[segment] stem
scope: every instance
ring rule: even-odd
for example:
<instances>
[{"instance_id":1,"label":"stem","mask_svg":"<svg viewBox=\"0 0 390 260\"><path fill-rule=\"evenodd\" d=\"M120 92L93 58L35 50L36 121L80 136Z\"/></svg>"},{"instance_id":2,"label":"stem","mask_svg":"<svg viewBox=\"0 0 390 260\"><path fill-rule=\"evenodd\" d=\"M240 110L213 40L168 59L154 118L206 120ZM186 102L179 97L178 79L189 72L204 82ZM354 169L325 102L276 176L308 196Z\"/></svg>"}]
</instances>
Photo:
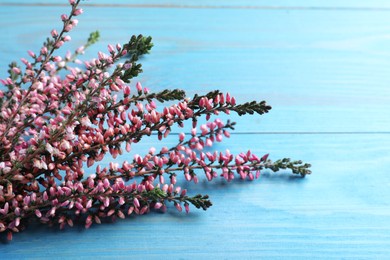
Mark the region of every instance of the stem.
<instances>
[{"instance_id":1,"label":"stem","mask_svg":"<svg viewBox=\"0 0 390 260\"><path fill-rule=\"evenodd\" d=\"M19 103L18 106L12 115L8 120L6 124L7 126L3 133L0 136L0 140L1 140L6 137L9 131L13 125L11 122L18 113L19 115L21 107L24 106L26 101L27 101L28 97L32 90L32 85L37 82L38 78L43 70L45 66L50 59L56 49L58 49L54 46L60 41L62 37L65 32L65 27L66 27L73 16L73 13L77 7L80 1L81 0L77 0L75 4L72 6L72 10L68 18L64 23L63 28L53 44L52 48L53 47L45 57L45 60L42 62L40 67L36 73L36 76L34 77L32 82L25 95ZM9 100L12 100L13 94L16 92L13 92L11 98L10 96ZM5 103L4 107L8 105L6 104Z\"/></svg>"},{"instance_id":2,"label":"stem","mask_svg":"<svg viewBox=\"0 0 390 260\"><path fill-rule=\"evenodd\" d=\"M103 192L94 194L82 192L66 197L61 198L56 205L59 205L67 201L75 200L81 198L86 197L90 199L93 198L94 202L93 206L89 210L99 208L102 203L97 197L102 197L115 198L124 197L128 203L123 204L126 205L132 205L134 198L137 198L148 205L151 202L161 202L166 201L178 203L179 202L189 202L193 204L198 208L201 207L205 209L211 206L211 202L208 200L208 196L206 194L205 196L197 195L193 197L185 196L176 196L175 193L167 193L158 188L154 188L153 190L145 191L140 192L136 189L130 192L115 193L111 192L112 193ZM31 206L23 212L22 219L28 219L30 216L35 215L35 210L46 211L50 210L53 206L49 198L46 202ZM4 215L0 219L0 223L2 221L14 219L17 217L14 211ZM69 211L74 211L65 207L56 207L56 211L60 209L68 210ZM105 210L115 208L116 204L114 204L113 207L105 207ZM199 203L206 206L198 206ZM96 204L94 203L99 202Z\"/></svg>"}]
</instances>

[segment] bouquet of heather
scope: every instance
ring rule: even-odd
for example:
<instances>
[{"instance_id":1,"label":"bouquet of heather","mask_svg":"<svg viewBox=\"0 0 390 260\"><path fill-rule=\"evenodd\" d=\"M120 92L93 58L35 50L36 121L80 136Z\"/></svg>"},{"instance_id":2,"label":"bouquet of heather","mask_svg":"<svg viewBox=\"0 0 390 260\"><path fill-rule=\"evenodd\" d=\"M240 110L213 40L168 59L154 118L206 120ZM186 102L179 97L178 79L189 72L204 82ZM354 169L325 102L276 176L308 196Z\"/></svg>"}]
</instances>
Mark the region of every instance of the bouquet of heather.
<instances>
[{"instance_id":1,"label":"bouquet of heather","mask_svg":"<svg viewBox=\"0 0 390 260\"><path fill-rule=\"evenodd\" d=\"M67 226L72 226L75 221L84 223L86 228L105 219L123 218L127 215L148 213L152 209L165 211L170 202L180 211L184 208L187 213L191 205L205 210L212 205L207 195L189 195L186 190L176 186L176 175L183 174L185 181L197 183L201 176L211 181L220 176L228 181L237 177L252 180L259 177L261 170L291 169L293 173L303 175L310 174L310 165L288 159L270 161L268 154L259 157L249 151L235 156L229 152L208 152L203 149L230 136L229 131L234 129L234 122L211 119L211 115L235 113L239 115L267 113L271 108L263 101L238 104L234 97L216 90L209 93L188 98L182 90L166 90L155 93L137 83L130 87L130 81L142 72L139 57L149 52L152 46L151 37L133 36L127 44L108 45L108 53L100 52L94 60L80 62L79 55L98 39L99 33L92 33L86 44L62 57L56 55L56 51L71 38L68 34L79 22L74 18L84 11L78 7L80 0L69 0L71 11L69 15L61 15L62 29L53 31L38 53L29 51L29 59L21 59L22 65L11 63L8 78L0 80L4 86L0 91L0 231L11 240L13 234L26 228L29 221L35 219L46 224L58 224L61 229ZM133 159L120 164L112 163L103 169L99 164L91 174L85 174L85 168L93 166L109 154L114 158L126 151L130 151L133 144L147 137L161 140L169 135L173 126L183 127L188 120L193 128L188 134L181 133L175 146L157 150L152 147L146 155L135 155ZM198 128L197 122L203 116L208 122ZM169 105L162 108L159 104L167 101Z\"/></svg>"}]
</instances>

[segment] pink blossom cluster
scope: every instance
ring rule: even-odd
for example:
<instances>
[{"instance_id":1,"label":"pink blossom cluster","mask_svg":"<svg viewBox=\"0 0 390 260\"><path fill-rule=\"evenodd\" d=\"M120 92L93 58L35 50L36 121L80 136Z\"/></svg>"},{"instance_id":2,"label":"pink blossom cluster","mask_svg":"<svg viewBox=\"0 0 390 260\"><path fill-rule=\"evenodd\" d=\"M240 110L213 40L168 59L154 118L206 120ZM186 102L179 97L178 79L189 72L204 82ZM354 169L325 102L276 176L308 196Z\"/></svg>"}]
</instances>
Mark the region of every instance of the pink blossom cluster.
<instances>
[{"instance_id":1,"label":"pink blossom cluster","mask_svg":"<svg viewBox=\"0 0 390 260\"><path fill-rule=\"evenodd\" d=\"M71 10L70 14L61 15L62 30L51 30L50 37L37 54L29 50L29 59L22 59L22 67L13 62L10 66L9 77L0 81L5 86L0 92L0 229L11 241L13 233L23 230L33 218L47 224L58 224L60 228L73 225L75 221L82 221L87 229L94 223L100 224L105 219L125 218L126 215L147 213L151 210L166 210L168 203L172 203L181 212L183 207L187 213L191 204L198 208L206 209L212 205L207 195L190 196L176 184L177 174L182 173L185 180L197 183L202 175L210 181L220 176L228 181L237 177L251 180L258 178L262 169L278 170L288 168L295 173L308 174L310 165L287 159L272 162L267 155L259 157L249 151L235 156L229 152L209 152L204 149L230 135L229 130L233 129L235 123L211 120L212 115L234 112L240 114L267 113L270 108L264 101L238 104L233 96L216 91L188 98L182 90L167 90L155 93L144 87L139 82L132 86L129 81L141 72L137 57L147 52L144 37L134 37L126 44L108 45L106 53L100 51L95 59L82 62L76 57L84 52L88 44L80 47L72 55L69 51L64 57L56 55L56 50L72 39L68 34L79 22L73 18L84 12L78 7L80 0L70 0ZM93 174L86 174L85 169L93 166L109 154L115 159L125 151L129 152L134 144L149 136L161 140L169 135L175 125L182 127L186 121L192 121L192 130L187 134L179 133L177 146L159 149L151 148L146 155L135 155L132 161L120 163L111 162L108 167L97 166ZM167 101L176 101L171 104L159 110L158 104ZM209 122L198 127L197 120L203 116Z\"/></svg>"}]
</instances>

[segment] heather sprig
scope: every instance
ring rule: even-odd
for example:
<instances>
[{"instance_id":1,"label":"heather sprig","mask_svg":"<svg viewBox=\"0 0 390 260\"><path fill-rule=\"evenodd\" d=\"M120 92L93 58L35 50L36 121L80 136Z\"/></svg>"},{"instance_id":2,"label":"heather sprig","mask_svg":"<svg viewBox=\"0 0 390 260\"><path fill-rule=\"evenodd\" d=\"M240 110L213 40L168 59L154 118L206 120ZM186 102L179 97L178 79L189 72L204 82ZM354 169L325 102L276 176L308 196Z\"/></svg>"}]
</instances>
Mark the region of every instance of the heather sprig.
<instances>
[{"instance_id":1,"label":"heather sprig","mask_svg":"<svg viewBox=\"0 0 390 260\"><path fill-rule=\"evenodd\" d=\"M150 37L132 36L126 44L107 45L107 52L99 52L94 59L81 61L80 57L88 47L98 41L99 33L94 31L84 45L62 57L55 52L71 39L69 32L79 23L74 17L84 13L78 6L80 1L70 0L71 13L61 15L62 30L52 30L38 53L29 51L29 59L21 59L22 65L12 61L9 67L9 77L0 81L5 87L0 93L0 230L11 240L13 234L26 228L31 219L62 228L82 221L88 229L93 223L100 224L102 220L120 218L133 214L141 215L153 210L166 211L169 203L173 204L177 210L189 212L191 205L205 210L213 204L207 195L188 195L186 190L177 185L177 176L181 173L186 181L198 183L201 177L211 181L220 177L229 182L236 178L252 180L260 177L261 171L267 169L274 171L289 169L292 173L304 176L311 173L309 164L285 158L274 162L268 159L268 154L259 157L250 151L234 155L228 150L221 152L205 149L229 137L236 123L219 119L211 120L213 115L236 113L240 115L253 114L261 115L269 112L271 108L265 101L255 101L239 104L232 95L217 90L204 94L197 94L190 98L181 90L177 89L152 92L138 82L132 84L132 80L143 71L138 59L149 52L153 45ZM136 154L132 160L119 163L113 161L106 167L97 165L92 174L86 174L85 170L95 165L109 155L114 159L125 152L130 152L134 143L142 142L143 138L155 138L160 141L167 137L175 126L183 127L188 120L191 124L190 134L179 133L177 144L172 147L163 147L158 151L153 147L144 155ZM198 126L198 120L204 117L208 123ZM158 105L168 101L168 106Z\"/></svg>"}]
</instances>

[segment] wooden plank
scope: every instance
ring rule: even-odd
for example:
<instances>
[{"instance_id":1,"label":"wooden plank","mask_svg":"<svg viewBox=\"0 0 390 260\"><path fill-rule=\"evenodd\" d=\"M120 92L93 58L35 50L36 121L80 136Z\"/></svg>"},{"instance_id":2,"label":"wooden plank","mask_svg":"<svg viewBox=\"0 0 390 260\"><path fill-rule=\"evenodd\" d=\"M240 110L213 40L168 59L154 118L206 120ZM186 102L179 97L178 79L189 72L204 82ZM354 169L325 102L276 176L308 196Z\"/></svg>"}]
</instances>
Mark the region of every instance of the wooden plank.
<instances>
[{"instance_id":1,"label":"wooden plank","mask_svg":"<svg viewBox=\"0 0 390 260\"><path fill-rule=\"evenodd\" d=\"M389 140L388 135L267 135L254 137L251 135L239 135L222 144L218 144L215 149L222 150L228 147L234 154L250 147L252 151L261 154L269 151L274 159L287 155L313 163L313 175L305 178L295 178L288 173L272 174L264 171L260 180L252 182L238 180L228 184L224 181L209 183L201 181L199 185L187 185L192 194L205 193L210 195L215 205L205 212L191 208L190 214L176 213L173 208L167 214L152 213L145 216L132 217L114 224L94 226L88 231L78 227L62 231L39 227L15 235L13 242L0 247L0 255L2 259L40 258L58 258L65 259L102 257L107 258L161 259L162 255L172 258L189 259L237 259L282 258L311 259L319 257L325 259L333 258L340 259L386 258L390 253L389 191L390 179L387 169L390 162ZM145 140L138 150L145 150L150 146L155 144L154 140ZM173 145L178 136L172 136L165 141L165 145Z\"/></svg>"},{"instance_id":2,"label":"wooden plank","mask_svg":"<svg viewBox=\"0 0 390 260\"><path fill-rule=\"evenodd\" d=\"M122 42L130 33L142 33L154 36L156 46L152 55L144 59L145 72L141 81L153 89L185 87L189 94L218 88L233 93L239 100L266 99L274 106L274 112L262 119L242 119L243 125L232 139L215 147L220 150L228 148L235 153L248 149L260 154L270 152L273 159L287 155L313 163L313 175L304 179L296 178L287 173L272 174L264 172L261 179L253 183L236 181L228 185L224 181L187 186L194 193L209 193L215 205L207 212L193 211L188 215L177 213L173 210L166 214L152 213L146 216L134 217L111 225L93 226L88 232L79 227L61 232L54 229L36 227L15 236L15 241L0 247L0 259L49 258L159 258L166 254L169 258L197 259L202 258L233 259L240 258L361 258L387 258L390 252L389 193L390 178L387 171L390 158L388 133L390 124L388 62L389 16L378 9L389 4L382 1L370 1L371 8L360 9L365 4L348 1L279 1L188 1L189 8L176 8L180 1L128 1L120 3L136 3L138 8L120 8L86 7L71 48L78 46L91 30L99 29L103 36L100 44L90 51L94 53L109 42ZM5 66L10 60L24 55L27 49L38 50L41 42L64 9L59 6L12 6L0 0L0 69L0 77L4 76ZM140 153L156 143L155 136L133 149ZM305 132L310 134L244 134L258 131ZM318 134L329 131L366 132L365 134ZM165 4L165 8L140 7L144 4ZM173 145L177 136L173 135L163 143ZM254 3L260 8L241 8ZM195 8L200 3L208 8ZM288 8L272 8L280 4Z\"/></svg>"},{"instance_id":3,"label":"wooden plank","mask_svg":"<svg viewBox=\"0 0 390 260\"><path fill-rule=\"evenodd\" d=\"M313 1L291 0L209 0L189 0L185 1L177 0L123 0L119 1L99 0L95 0L85 3L85 5L104 5L115 6L148 7L171 8L240 8L244 9L248 8L271 9L289 9L304 10L308 9L313 10L358 10L366 10L370 11L385 10L390 8L390 3L385 0L374 0L367 2L362 1L346 0L341 1L335 0L317 0ZM20 0L16 1L4 0L0 0L0 4L16 4L35 5L39 4L44 5L66 5L68 1L64 0L54 2L50 0Z\"/></svg>"},{"instance_id":4,"label":"wooden plank","mask_svg":"<svg viewBox=\"0 0 390 260\"><path fill-rule=\"evenodd\" d=\"M86 14L80 17L80 24L72 36L73 42L68 46L72 49L78 47L92 30L100 29L102 36L101 42L92 48L87 56L91 57L108 43L125 42L129 35L141 33L154 36L155 47L151 55L143 60L145 71L140 81L153 90L168 88L183 88L191 95L197 92L205 92L216 88L233 94L241 102L255 99L268 101L274 108L271 114L262 118L236 119L242 121L239 132L277 132L296 131L300 132L359 131L390 131L390 98L388 68L390 64L389 51L390 16L385 12L360 12L300 11L221 9L208 9L142 8L138 9L86 7ZM4 6L0 11L0 39L4 44L0 45L1 67L0 77L5 77L6 64L17 57L26 56L26 49L38 50L53 24L57 29L60 23L57 15L66 11L61 7Z\"/></svg>"}]
</instances>

